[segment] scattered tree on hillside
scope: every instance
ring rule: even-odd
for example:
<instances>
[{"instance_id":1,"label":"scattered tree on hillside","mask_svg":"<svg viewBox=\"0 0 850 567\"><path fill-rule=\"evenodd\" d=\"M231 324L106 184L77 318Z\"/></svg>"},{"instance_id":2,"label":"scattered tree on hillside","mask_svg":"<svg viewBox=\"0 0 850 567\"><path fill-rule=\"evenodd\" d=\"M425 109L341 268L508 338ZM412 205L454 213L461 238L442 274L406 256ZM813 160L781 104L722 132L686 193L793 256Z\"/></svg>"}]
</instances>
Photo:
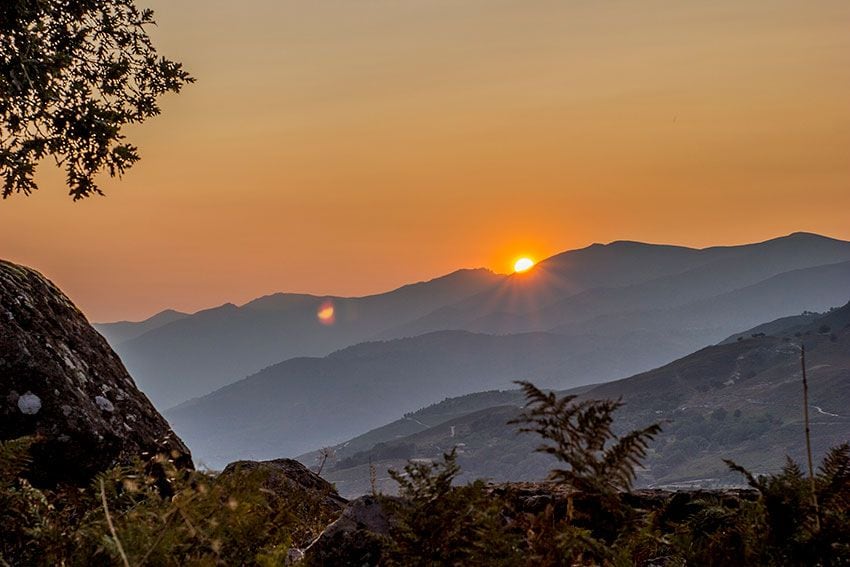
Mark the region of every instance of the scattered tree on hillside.
<instances>
[{"instance_id":1,"label":"scattered tree on hillside","mask_svg":"<svg viewBox=\"0 0 850 567\"><path fill-rule=\"evenodd\" d=\"M102 193L93 180L96 173L105 169L112 176L120 176L139 159L137 148L126 142L122 132L125 125L142 122L160 113L158 98L167 92L179 92L184 85L194 81L180 63L159 56L147 32L154 23L152 10L136 8L134 0L4 0L0 5L0 171L4 199L14 193L29 194L38 187L34 179L36 166L42 158L51 157L65 170L70 194L74 200Z\"/></svg>"},{"instance_id":2,"label":"scattered tree on hillside","mask_svg":"<svg viewBox=\"0 0 850 567\"><path fill-rule=\"evenodd\" d=\"M316 472L317 475L321 475L322 472L327 461L335 459L336 453L333 447L327 446L322 448L317 456L318 468Z\"/></svg>"}]
</instances>

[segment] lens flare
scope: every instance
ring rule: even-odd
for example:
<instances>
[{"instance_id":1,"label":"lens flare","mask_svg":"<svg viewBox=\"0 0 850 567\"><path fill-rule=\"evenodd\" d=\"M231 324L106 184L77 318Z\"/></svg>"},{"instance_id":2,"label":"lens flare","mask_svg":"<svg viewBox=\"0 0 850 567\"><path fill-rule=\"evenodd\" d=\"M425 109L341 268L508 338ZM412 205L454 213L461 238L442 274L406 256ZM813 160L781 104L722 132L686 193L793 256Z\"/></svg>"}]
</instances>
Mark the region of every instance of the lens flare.
<instances>
[{"instance_id":1,"label":"lens flare","mask_svg":"<svg viewBox=\"0 0 850 567\"><path fill-rule=\"evenodd\" d=\"M533 267L535 263L531 258L524 257L517 260L514 265L514 270L519 273L527 271Z\"/></svg>"},{"instance_id":2,"label":"lens flare","mask_svg":"<svg viewBox=\"0 0 850 567\"><path fill-rule=\"evenodd\" d=\"M327 301L322 303L317 311L317 318L320 323L324 325L333 325L335 321L335 312L333 303L331 301Z\"/></svg>"}]
</instances>

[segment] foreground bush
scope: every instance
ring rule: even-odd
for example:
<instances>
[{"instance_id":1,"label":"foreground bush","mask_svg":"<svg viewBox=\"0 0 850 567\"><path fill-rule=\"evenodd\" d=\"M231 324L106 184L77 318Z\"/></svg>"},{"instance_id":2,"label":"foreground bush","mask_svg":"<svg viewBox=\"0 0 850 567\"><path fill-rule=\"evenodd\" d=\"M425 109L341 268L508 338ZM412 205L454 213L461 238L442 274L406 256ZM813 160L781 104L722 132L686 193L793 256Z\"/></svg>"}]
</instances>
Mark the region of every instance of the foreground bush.
<instances>
[{"instance_id":1,"label":"foreground bush","mask_svg":"<svg viewBox=\"0 0 850 567\"><path fill-rule=\"evenodd\" d=\"M762 534L763 552L762 560L766 563L813 565L850 565L850 444L845 443L828 451L812 481L806 477L799 465L789 458L780 474L757 477L731 461L727 461L730 467L744 475L750 486L759 491L762 500L760 530Z\"/></svg>"},{"instance_id":2,"label":"foreground bush","mask_svg":"<svg viewBox=\"0 0 850 567\"><path fill-rule=\"evenodd\" d=\"M258 471L218 476L197 472L179 471L164 457L152 466L136 465L112 469L97 476L89 488L67 487L49 490L35 489L25 479L30 441L23 439L0 444L0 521L4 527L0 536L0 565L153 565L282 565L292 543L301 545L319 533L333 518L322 512L321 495L301 490L290 502L264 487L265 476Z\"/></svg>"},{"instance_id":3,"label":"foreground bush","mask_svg":"<svg viewBox=\"0 0 850 567\"><path fill-rule=\"evenodd\" d=\"M489 485L479 481L457 486L459 470L453 450L438 462L414 461L393 476L400 486L400 497L371 496L367 512L380 515L380 529L359 527L333 540L324 555L307 552L308 565L464 566L660 566L799 565L828 566L850 565L850 444L831 449L813 478L807 478L793 461L778 474L757 477L730 461L730 466L745 476L752 490L671 492L630 490L631 480L657 425L617 438L610 427L618 402L575 402L527 387L530 402L521 418L527 430L538 432L547 443L540 448L555 455L560 463L550 482ZM26 479L30 439L0 443L0 565L166 565L288 565L290 547L305 548L337 516L342 502L327 483L296 465L310 479L290 484L287 476L269 477L275 462L235 464L219 475L177 470L168 459L109 470L97 476L88 488L35 489Z\"/></svg>"},{"instance_id":4,"label":"foreground bush","mask_svg":"<svg viewBox=\"0 0 850 567\"><path fill-rule=\"evenodd\" d=\"M403 471L391 473L400 486L400 499L384 499L393 521L381 564L434 566L545 565L676 566L783 565L850 565L850 444L839 445L827 454L815 479L817 507L811 497L811 483L791 461L780 474L756 477L731 462L733 469L745 474L753 490L630 493L631 482L649 441L660 430L656 424L617 438L611 430L612 416L621 403L606 401L575 401L575 397L559 397L523 383L529 402L518 422L545 440L540 450L554 455L562 466L553 471L551 484L531 483L489 487L479 481L463 486L453 486L459 471L452 451L439 463L410 462Z\"/></svg>"}]
</instances>

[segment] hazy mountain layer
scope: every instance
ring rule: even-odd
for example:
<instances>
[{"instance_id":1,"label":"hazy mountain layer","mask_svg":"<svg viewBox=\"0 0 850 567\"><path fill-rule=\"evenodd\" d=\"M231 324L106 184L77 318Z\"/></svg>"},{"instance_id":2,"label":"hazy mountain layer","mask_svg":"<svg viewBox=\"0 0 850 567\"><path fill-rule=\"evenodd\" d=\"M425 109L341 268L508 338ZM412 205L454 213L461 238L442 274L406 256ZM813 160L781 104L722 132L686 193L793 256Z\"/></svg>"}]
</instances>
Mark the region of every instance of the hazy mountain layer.
<instances>
[{"instance_id":1,"label":"hazy mountain layer","mask_svg":"<svg viewBox=\"0 0 850 567\"><path fill-rule=\"evenodd\" d=\"M514 380L529 379L549 386L578 385L626 375L626 369L636 366L651 368L682 350L687 337L643 334L613 339L589 336L571 337L542 333L496 336L474 334L463 331L443 331L406 339L356 345L323 358L295 358L270 367L246 379L165 412L178 434L188 441L198 462L216 467L239 458L255 459L297 455L318 446L332 444L395 419L400 415L453 396L495 388L511 388Z\"/></svg>"},{"instance_id":2,"label":"hazy mountain layer","mask_svg":"<svg viewBox=\"0 0 850 567\"><path fill-rule=\"evenodd\" d=\"M596 245L580 251L558 255L539 264L532 273L516 275L481 293L431 313L420 319L384 333L385 337L413 335L440 329L459 329L488 333L525 332L579 326L586 321L606 316L675 308L747 287L791 271L850 261L850 243L805 233L796 233L789 236L755 244L701 249L674 248L630 242L617 242L604 246ZM575 282L580 269L577 255L592 267L592 278L585 275ZM611 264L602 271L603 260ZM730 321L729 327L735 328L735 322ZM618 267L623 272L614 276Z\"/></svg>"},{"instance_id":3,"label":"hazy mountain layer","mask_svg":"<svg viewBox=\"0 0 850 567\"><path fill-rule=\"evenodd\" d=\"M241 306L226 305L161 325L115 346L144 391L162 408L217 389L274 363L298 356L323 356L338 349L376 338L398 338L455 329L492 334L550 331L571 337L565 347L577 354L626 360L632 355L615 344L607 351L576 347L594 336L620 338L644 335L623 341L643 343L660 336L659 353L635 358L635 363L597 379L611 379L643 370L647 362L661 363L726 337L737 330L804 309L821 309L846 300L843 289L850 288L847 265L811 272L825 266L850 261L850 243L808 234L798 234L752 245L698 249L624 242L593 246L552 256L524 275L500 276L484 270L463 270L438 279L363 298L332 298L278 293ZM335 322L324 326L315 315L330 300L335 308ZM606 361L590 360L584 366L603 369ZM118 329L103 327L109 337ZM677 344L681 350L671 349L665 343Z\"/></svg>"},{"instance_id":4,"label":"hazy mountain layer","mask_svg":"<svg viewBox=\"0 0 850 567\"><path fill-rule=\"evenodd\" d=\"M728 473L721 459L729 457L760 473L778 470L787 454L801 462L805 455L802 416L802 393L799 343L807 344L813 447L818 458L827 448L850 439L850 333L850 305L801 324L798 317L772 323L773 334L748 338L706 348L658 369L626 379L574 392L583 397L597 399L622 397L626 404L620 411L618 425L623 431L661 420L665 429L655 442L638 481L643 485L697 484L712 485L741 481ZM526 480L543 478L554 463L550 458L533 452L539 441L533 436L520 435L506 422L517 415L523 402L519 392L482 393L448 400L334 447L336 457L326 465L324 476L333 482L342 494L353 495L370 491L369 464L376 466L379 487L390 492L395 488L386 473L387 468L399 468L410 458L438 459L441 453L457 445L465 478L491 478L497 480ZM316 461L314 452L300 457L309 465Z\"/></svg>"},{"instance_id":5,"label":"hazy mountain layer","mask_svg":"<svg viewBox=\"0 0 850 567\"><path fill-rule=\"evenodd\" d=\"M115 346L173 322L190 316L189 314L169 309L156 314L142 321L135 322L129 321L123 321L111 323L94 324L93 326L104 336L111 345Z\"/></svg>"},{"instance_id":6,"label":"hazy mountain layer","mask_svg":"<svg viewBox=\"0 0 850 567\"><path fill-rule=\"evenodd\" d=\"M190 398L208 393L277 362L297 356L322 356L344 347L368 340L384 329L418 317L438 307L478 292L501 280L502 276L480 269L463 270L426 282L409 285L388 293L358 298L343 298L293 294L277 294L260 298L242 306L229 304L200 312L151 330L115 346L123 361L151 400L160 408L170 407ZM323 324L316 314L327 305L333 305L333 324Z\"/></svg>"},{"instance_id":7,"label":"hazy mountain layer","mask_svg":"<svg viewBox=\"0 0 850 567\"><path fill-rule=\"evenodd\" d=\"M674 331L681 329L699 330L707 340L703 345L719 341L735 331L753 326L765 321L805 311L824 311L832 306L845 303L850 297L850 261L816 267L789 271L760 282L716 296L665 309L635 310L605 315L577 323L573 323L554 328L552 332L567 333L586 332L605 334L643 330Z\"/></svg>"},{"instance_id":8,"label":"hazy mountain layer","mask_svg":"<svg viewBox=\"0 0 850 567\"><path fill-rule=\"evenodd\" d=\"M485 389L509 387L514 380L530 379L548 387L565 388L596 382L604 382L654 368L703 347L708 342L719 342L734 332L789 313L815 310L846 302L850 293L850 262L783 273L757 284L675 308L604 316L554 333L531 333L496 336L454 331L441 331L417 337L351 347L324 358L301 358L285 361L226 388L180 406L166 414L200 459L214 466L236 458L262 458L294 455L320 445L332 444L441 399Z\"/></svg>"},{"instance_id":9,"label":"hazy mountain layer","mask_svg":"<svg viewBox=\"0 0 850 567\"><path fill-rule=\"evenodd\" d=\"M585 334L564 335L541 333L495 336L446 331L380 343L368 343L349 348L322 359L294 359L272 366L245 380L181 406L167 413L177 431L186 439L199 459L214 467L234 458L264 458L274 456L291 456L317 446L331 444L443 398L485 389L510 387L513 380L529 379L548 387L561 388L606 381L653 368L702 347L706 336L718 341L730 335L729 321L744 328L788 310L806 311L846 301L850 292L850 262L784 274L762 283L678 309L623 315L645 325L643 329L594 335L590 324ZM614 320L609 329L629 327Z\"/></svg>"}]
</instances>

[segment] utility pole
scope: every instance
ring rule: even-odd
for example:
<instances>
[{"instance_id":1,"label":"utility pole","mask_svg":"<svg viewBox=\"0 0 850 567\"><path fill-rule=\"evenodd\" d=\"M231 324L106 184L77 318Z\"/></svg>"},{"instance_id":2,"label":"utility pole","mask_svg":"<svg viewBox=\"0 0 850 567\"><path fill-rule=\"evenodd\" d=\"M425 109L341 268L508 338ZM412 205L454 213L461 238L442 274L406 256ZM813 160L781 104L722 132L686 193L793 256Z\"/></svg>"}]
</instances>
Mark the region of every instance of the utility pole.
<instances>
[{"instance_id":1,"label":"utility pole","mask_svg":"<svg viewBox=\"0 0 850 567\"><path fill-rule=\"evenodd\" d=\"M805 352L805 344L801 345L801 362L803 389L804 405L804 415L805 433L807 453L809 478L810 482L812 503L815 511L815 522L817 531L821 530L820 529L819 511L816 493L816 488L813 467L809 415L808 387Z\"/></svg>"}]
</instances>

